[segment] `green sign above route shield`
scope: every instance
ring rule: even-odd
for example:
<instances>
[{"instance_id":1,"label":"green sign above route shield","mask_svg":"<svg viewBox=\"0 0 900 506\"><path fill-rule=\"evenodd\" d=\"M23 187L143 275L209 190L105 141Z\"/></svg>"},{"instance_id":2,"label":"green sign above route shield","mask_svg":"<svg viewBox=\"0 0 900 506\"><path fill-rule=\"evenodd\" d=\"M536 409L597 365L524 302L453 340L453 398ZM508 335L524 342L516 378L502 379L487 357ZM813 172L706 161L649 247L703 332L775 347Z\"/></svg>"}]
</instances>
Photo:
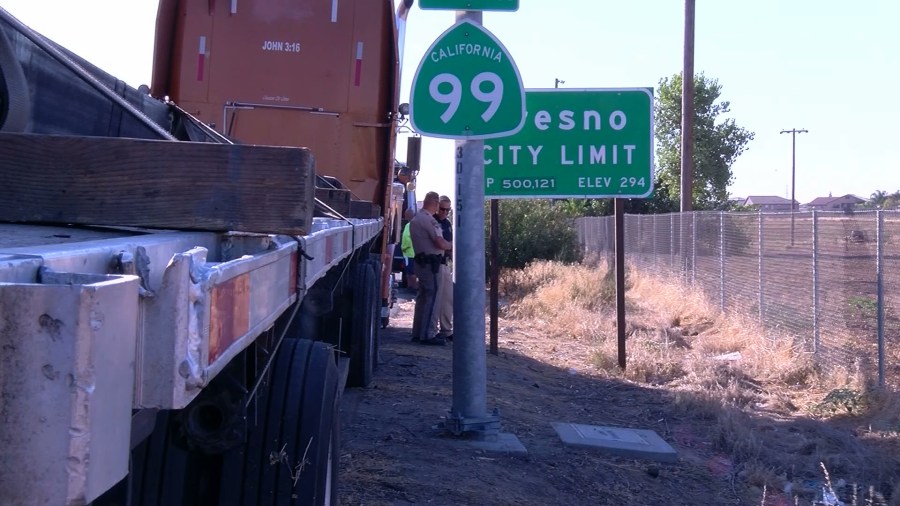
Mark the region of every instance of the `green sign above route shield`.
<instances>
[{"instance_id":1,"label":"green sign above route shield","mask_svg":"<svg viewBox=\"0 0 900 506\"><path fill-rule=\"evenodd\" d=\"M478 24L463 20L444 32L426 52L413 79L410 101L410 118L414 131L429 136L457 139L484 139L514 134L523 127L525 115L525 95L518 69L506 49L492 34Z\"/></svg>"},{"instance_id":2,"label":"green sign above route shield","mask_svg":"<svg viewBox=\"0 0 900 506\"><path fill-rule=\"evenodd\" d=\"M424 9L467 10L476 11L480 10L503 11L516 11L519 7L519 0L419 0L419 8Z\"/></svg>"},{"instance_id":3,"label":"green sign above route shield","mask_svg":"<svg viewBox=\"0 0 900 506\"><path fill-rule=\"evenodd\" d=\"M629 88L625 89L543 89L526 91L527 118L521 131L513 136L486 141L484 154L485 196L489 198L562 198L569 197L592 198L645 198L653 191L653 97L651 88Z\"/></svg>"}]
</instances>

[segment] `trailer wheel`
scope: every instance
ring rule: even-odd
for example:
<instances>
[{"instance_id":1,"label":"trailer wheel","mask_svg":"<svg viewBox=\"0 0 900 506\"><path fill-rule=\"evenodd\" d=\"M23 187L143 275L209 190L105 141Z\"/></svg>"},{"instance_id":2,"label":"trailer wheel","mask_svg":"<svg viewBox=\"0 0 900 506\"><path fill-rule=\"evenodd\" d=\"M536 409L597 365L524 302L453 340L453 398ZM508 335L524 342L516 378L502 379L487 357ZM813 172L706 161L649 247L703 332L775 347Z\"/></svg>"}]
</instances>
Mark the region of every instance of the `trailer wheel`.
<instances>
[{"instance_id":1,"label":"trailer wheel","mask_svg":"<svg viewBox=\"0 0 900 506\"><path fill-rule=\"evenodd\" d=\"M376 255L371 258L376 276L376 295L373 301L375 322L373 328L373 347L372 364L373 372L377 372L380 354L380 329L388 327L389 317L382 319L383 324L382 328L378 326L378 319L381 313L381 309L386 302L381 299L382 288L381 284L383 280L383 264Z\"/></svg>"},{"instance_id":2,"label":"trailer wheel","mask_svg":"<svg viewBox=\"0 0 900 506\"><path fill-rule=\"evenodd\" d=\"M228 452L223 456L219 505L316 505L337 504L337 460L334 456L338 450L338 373L331 348L324 343L301 339L284 339L273 366L268 394L255 399L248 411L248 417L259 416L259 424L249 431L247 444Z\"/></svg>"},{"instance_id":3,"label":"trailer wheel","mask_svg":"<svg viewBox=\"0 0 900 506\"><path fill-rule=\"evenodd\" d=\"M130 475L93 502L91 506L164 506L197 504L206 503L211 494L216 494L215 482L216 457L188 450L182 436L178 419L173 411L160 411L157 415L155 426L151 435L132 450Z\"/></svg>"},{"instance_id":4,"label":"trailer wheel","mask_svg":"<svg viewBox=\"0 0 900 506\"><path fill-rule=\"evenodd\" d=\"M353 387L366 387L372 382L375 358L377 354L376 346L378 314L376 310L376 303L378 299L378 281L373 264L369 262L359 262L355 268L353 280L354 284L352 300L352 305L350 345L350 361L347 385Z\"/></svg>"}]
</instances>

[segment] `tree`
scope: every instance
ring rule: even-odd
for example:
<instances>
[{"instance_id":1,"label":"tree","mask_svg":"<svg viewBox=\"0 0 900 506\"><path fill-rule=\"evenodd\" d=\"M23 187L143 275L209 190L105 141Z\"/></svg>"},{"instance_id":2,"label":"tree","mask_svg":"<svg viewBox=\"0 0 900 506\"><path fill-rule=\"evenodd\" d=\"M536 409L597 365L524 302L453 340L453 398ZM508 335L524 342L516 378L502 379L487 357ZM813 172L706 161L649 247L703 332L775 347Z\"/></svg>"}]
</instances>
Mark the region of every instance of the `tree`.
<instances>
[{"instance_id":1,"label":"tree","mask_svg":"<svg viewBox=\"0 0 900 506\"><path fill-rule=\"evenodd\" d=\"M612 199L602 199L571 198L557 201L554 204L561 207L568 215L577 217L588 216L606 216L613 213Z\"/></svg>"},{"instance_id":2,"label":"tree","mask_svg":"<svg viewBox=\"0 0 900 506\"><path fill-rule=\"evenodd\" d=\"M890 210L900 208L900 190L894 192L889 194L889 193L883 190L876 190L865 203L866 207L878 209Z\"/></svg>"},{"instance_id":3,"label":"tree","mask_svg":"<svg viewBox=\"0 0 900 506\"><path fill-rule=\"evenodd\" d=\"M886 196L882 204L881 208L887 210L891 210L900 208L900 189L891 194Z\"/></svg>"},{"instance_id":4,"label":"tree","mask_svg":"<svg viewBox=\"0 0 900 506\"><path fill-rule=\"evenodd\" d=\"M872 193L867 203L872 207L877 208L882 208L884 204L888 197L888 192L881 190L877 190Z\"/></svg>"},{"instance_id":5,"label":"tree","mask_svg":"<svg viewBox=\"0 0 900 506\"><path fill-rule=\"evenodd\" d=\"M535 260L556 260L568 263L580 261L582 255L574 222L573 212L564 205L556 205L546 199L512 199L500 201L500 231L499 266L506 268L521 268ZM489 223L490 205L485 202L485 224ZM489 227L485 227L485 244L490 245Z\"/></svg>"},{"instance_id":6,"label":"tree","mask_svg":"<svg viewBox=\"0 0 900 506\"><path fill-rule=\"evenodd\" d=\"M721 115L730 112L730 101L719 101L722 87L717 80L705 77L702 73L694 77L694 107L695 111L693 157L693 207L698 210L723 209L728 206L728 186L733 180L731 166L754 137L754 133L741 128L731 118L721 119ZM644 204L647 212L664 212L678 209L680 200L681 152L681 110L682 78L680 74L660 80L655 109L657 152L657 170L654 197Z\"/></svg>"}]
</instances>

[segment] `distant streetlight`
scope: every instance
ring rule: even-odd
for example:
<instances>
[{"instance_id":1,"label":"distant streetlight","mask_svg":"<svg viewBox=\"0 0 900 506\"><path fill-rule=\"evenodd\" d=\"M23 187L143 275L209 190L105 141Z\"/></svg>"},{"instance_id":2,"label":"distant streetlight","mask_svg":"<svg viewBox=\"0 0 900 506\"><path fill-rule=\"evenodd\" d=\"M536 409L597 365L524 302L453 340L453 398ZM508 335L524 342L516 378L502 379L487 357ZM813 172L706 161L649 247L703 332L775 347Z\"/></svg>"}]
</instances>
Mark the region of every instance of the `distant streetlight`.
<instances>
[{"instance_id":1,"label":"distant streetlight","mask_svg":"<svg viewBox=\"0 0 900 506\"><path fill-rule=\"evenodd\" d=\"M554 88L558 88L559 86L559 84L565 84L565 81L557 78L555 78L555 84Z\"/></svg>"},{"instance_id":2,"label":"distant streetlight","mask_svg":"<svg viewBox=\"0 0 900 506\"><path fill-rule=\"evenodd\" d=\"M808 130L804 129L797 129L795 128L790 130L782 130L780 134L790 133L792 136L792 165L791 188L791 246L794 246L794 230L795 196L795 177L796 155L796 134L801 133L808 133Z\"/></svg>"}]
</instances>

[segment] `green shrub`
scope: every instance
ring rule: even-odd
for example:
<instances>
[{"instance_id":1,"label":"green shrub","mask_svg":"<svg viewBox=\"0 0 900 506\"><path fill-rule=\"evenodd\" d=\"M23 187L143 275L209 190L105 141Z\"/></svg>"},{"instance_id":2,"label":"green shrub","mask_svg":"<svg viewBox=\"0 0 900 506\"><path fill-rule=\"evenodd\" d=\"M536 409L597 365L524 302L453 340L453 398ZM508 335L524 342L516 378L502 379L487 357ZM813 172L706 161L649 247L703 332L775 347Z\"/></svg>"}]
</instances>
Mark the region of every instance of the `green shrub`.
<instances>
[{"instance_id":1,"label":"green shrub","mask_svg":"<svg viewBox=\"0 0 900 506\"><path fill-rule=\"evenodd\" d=\"M499 265L504 268L522 268L529 263L536 260L553 260L569 263L582 261L582 253L574 226L574 218L564 205L554 205L550 200L533 199L523 200L502 200L499 204L499 226L500 230ZM485 203L485 227L487 254L490 250L490 204Z\"/></svg>"}]
</instances>

